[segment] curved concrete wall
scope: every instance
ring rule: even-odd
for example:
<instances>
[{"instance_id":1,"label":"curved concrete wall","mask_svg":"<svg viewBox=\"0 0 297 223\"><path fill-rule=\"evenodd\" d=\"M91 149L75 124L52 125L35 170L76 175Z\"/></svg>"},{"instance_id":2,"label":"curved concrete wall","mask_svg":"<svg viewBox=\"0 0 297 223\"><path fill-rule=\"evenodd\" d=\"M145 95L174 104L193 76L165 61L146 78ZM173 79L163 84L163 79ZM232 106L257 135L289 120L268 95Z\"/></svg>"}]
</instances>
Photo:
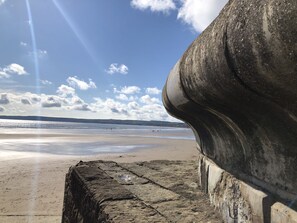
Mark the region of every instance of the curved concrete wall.
<instances>
[{"instance_id":1,"label":"curved concrete wall","mask_svg":"<svg viewBox=\"0 0 297 223\"><path fill-rule=\"evenodd\" d=\"M187 50L171 72L163 91L163 101L166 108L172 115L185 121L191 126L195 133L201 152L222 168L244 180L260 186L283 199L292 200L296 198L297 192L297 47L297 0L230 0L217 18L192 44Z\"/></svg>"}]
</instances>

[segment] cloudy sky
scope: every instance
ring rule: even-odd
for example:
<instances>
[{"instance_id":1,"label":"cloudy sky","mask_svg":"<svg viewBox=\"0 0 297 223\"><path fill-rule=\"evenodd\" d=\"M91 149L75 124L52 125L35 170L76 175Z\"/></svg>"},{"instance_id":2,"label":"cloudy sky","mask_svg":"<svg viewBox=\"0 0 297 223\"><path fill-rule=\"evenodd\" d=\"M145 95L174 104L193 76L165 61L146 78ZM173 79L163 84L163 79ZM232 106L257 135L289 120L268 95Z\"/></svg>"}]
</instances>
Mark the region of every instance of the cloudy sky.
<instances>
[{"instance_id":1,"label":"cloudy sky","mask_svg":"<svg viewBox=\"0 0 297 223\"><path fill-rule=\"evenodd\" d=\"M0 115L37 115L61 117L130 119L149 120L162 120L175 121L164 110L161 100L161 90L171 69L189 45L210 23L218 14L228 0L75 0L0 0Z\"/></svg>"}]
</instances>

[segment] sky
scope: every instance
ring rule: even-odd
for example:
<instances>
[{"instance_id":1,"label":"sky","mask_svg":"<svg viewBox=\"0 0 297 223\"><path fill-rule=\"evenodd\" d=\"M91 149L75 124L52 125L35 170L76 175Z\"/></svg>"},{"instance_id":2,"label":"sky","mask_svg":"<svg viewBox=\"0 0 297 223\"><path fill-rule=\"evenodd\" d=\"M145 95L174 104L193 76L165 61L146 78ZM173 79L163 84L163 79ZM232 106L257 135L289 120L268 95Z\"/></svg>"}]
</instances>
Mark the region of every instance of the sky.
<instances>
[{"instance_id":1,"label":"sky","mask_svg":"<svg viewBox=\"0 0 297 223\"><path fill-rule=\"evenodd\" d=\"M75 0L0 0L0 115L16 115L20 116L35 115L58 117L104 119L156 120L175 121L165 110L162 104L161 92L170 71L187 48L213 20L224 6L228 0Z\"/></svg>"}]
</instances>

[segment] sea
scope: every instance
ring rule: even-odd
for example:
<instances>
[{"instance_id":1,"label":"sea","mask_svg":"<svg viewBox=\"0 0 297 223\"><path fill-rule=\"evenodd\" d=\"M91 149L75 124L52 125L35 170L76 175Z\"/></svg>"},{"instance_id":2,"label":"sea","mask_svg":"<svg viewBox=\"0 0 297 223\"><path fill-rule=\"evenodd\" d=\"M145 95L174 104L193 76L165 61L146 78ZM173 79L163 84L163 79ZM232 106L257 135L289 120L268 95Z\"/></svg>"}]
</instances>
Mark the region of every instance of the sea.
<instances>
[{"instance_id":1,"label":"sea","mask_svg":"<svg viewBox=\"0 0 297 223\"><path fill-rule=\"evenodd\" d=\"M164 139L187 140L196 140L190 128L165 127L136 125L106 124L92 123L63 122L45 121L15 120L0 119L0 153L6 151L40 153L45 153L59 155L91 155L105 153L118 153L129 152L136 149L149 149L154 147L154 143L151 144L147 142L153 142L157 138ZM146 143L134 142L138 138L147 138L150 140L145 140ZM123 142L119 139L129 139Z\"/></svg>"}]
</instances>

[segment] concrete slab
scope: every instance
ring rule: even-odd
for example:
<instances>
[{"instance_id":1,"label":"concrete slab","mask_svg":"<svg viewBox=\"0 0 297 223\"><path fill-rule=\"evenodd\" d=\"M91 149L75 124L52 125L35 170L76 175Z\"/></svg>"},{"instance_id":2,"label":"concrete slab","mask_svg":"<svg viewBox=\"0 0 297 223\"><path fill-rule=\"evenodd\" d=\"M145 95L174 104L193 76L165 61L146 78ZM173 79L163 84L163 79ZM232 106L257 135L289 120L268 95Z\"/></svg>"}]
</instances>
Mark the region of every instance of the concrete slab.
<instances>
[{"instance_id":1,"label":"concrete slab","mask_svg":"<svg viewBox=\"0 0 297 223\"><path fill-rule=\"evenodd\" d=\"M126 164L122 164L113 162L95 161L91 162L82 162L71 168L67 175L65 192L63 216L62 223L75 222L111 222L115 223L126 222L181 222L185 223L200 222L218 223L222 221L211 205L207 197L198 187L197 168L193 161L157 161Z\"/></svg>"}]
</instances>

